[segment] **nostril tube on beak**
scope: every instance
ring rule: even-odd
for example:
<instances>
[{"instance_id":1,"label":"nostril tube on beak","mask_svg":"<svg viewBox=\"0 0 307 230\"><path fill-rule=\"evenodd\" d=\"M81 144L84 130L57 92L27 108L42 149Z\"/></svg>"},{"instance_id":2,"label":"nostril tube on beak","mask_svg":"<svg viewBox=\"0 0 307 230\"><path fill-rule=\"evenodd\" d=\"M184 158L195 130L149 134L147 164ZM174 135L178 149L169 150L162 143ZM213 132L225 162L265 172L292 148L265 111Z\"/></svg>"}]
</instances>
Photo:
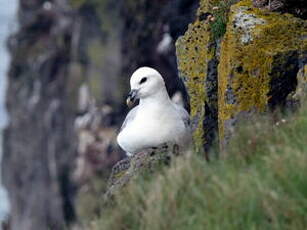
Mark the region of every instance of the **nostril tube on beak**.
<instances>
[{"instance_id":1,"label":"nostril tube on beak","mask_svg":"<svg viewBox=\"0 0 307 230\"><path fill-rule=\"evenodd\" d=\"M137 97L137 90L131 90L128 95L126 102L129 108L130 108L135 104Z\"/></svg>"}]
</instances>

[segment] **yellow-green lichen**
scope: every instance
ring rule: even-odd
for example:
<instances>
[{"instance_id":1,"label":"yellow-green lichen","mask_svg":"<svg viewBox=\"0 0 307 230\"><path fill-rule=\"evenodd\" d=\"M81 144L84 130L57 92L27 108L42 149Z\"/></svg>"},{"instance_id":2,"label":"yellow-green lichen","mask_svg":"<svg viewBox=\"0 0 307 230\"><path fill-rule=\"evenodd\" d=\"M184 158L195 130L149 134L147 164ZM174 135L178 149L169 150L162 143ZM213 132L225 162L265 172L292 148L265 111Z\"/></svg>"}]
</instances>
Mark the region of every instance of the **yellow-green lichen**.
<instances>
[{"instance_id":1,"label":"yellow-green lichen","mask_svg":"<svg viewBox=\"0 0 307 230\"><path fill-rule=\"evenodd\" d=\"M224 136L225 121L234 117L240 113L254 110L261 111L265 110L270 99L269 95L271 78L273 68L285 59L289 53L295 51L306 50L307 43L302 39L307 33L306 22L287 14L282 14L274 13L252 7L252 2L249 0L244 0L233 6L232 5L227 27L227 31L224 37L221 48L221 56L218 70L219 74L218 80L219 84L219 132L220 140L223 140ZM236 25L235 16L239 13L243 15L250 15L256 19L264 20L264 23L257 23L245 30ZM251 37L246 43L242 42L242 33L249 33ZM231 102L227 101L227 96L231 93L233 98ZM279 77L277 73L275 77Z\"/></svg>"},{"instance_id":2,"label":"yellow-green lichen","mask_svg":"<svg viewBox=\"0 0 307 230\"><path fill-rule=\"evenodd\" d=\"M207 76L207 70L208 62L214 57L215 51L215 46L209 45L214 41L211 33L210 26L206 20L202 20L200 16L209 11L210 7L219 1L201 1L196 21L190 25L185 35L179 38L176 44L178 67L180 75L184 80L186 84L190 97L191 116L192 120L197 122L195 130L193 134L195 146L197 151L201 151L205 140L203 139L204 133L202 121L204 120L205 112L205 102L208 101L204 84Z\"/></svg>"},{"instance_id":3,"label":"yellow-green lichen","mask_svg":"<svg viewBox=\"0 0 307 230\"><path fill-rule=\"evenodd\" d=\"M231 5L238 0L201 0L197 15L196 21L191 25L183 37L179 38L176 44L177 55L179 74L184 80L190 96L191 114L193 125L193 137L197 153L202 151L204 146L206 151L210 146L214 139L217 126L217 111L218 107L217 98L217 66L218 62L220 37L223 36L228 18L228 13Z\"/></svg>"}]
</instances>

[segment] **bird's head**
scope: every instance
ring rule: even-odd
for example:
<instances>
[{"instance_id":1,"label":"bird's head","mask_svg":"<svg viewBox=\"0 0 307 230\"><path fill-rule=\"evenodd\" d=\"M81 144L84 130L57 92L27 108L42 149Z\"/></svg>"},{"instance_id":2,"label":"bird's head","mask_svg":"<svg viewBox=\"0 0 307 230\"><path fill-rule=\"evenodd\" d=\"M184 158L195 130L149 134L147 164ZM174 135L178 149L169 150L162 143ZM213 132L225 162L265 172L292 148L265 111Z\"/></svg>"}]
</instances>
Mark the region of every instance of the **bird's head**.
<instances>
[{"instance_id":1,"label":"bird's head","mask_svg":"<svg viewBox=\"0 0 307 230\"><path fill-rule=\"evenodd\" d=\"M165 89L165 84L163 79L160 73L156 70L152 68L148 67L141 67L134 72L131 77L130 82L131 91L130 92L127 99L127 104L130 108L135 103L137 99L143 99L154 95Z\"/></svg>"}]
</instances>

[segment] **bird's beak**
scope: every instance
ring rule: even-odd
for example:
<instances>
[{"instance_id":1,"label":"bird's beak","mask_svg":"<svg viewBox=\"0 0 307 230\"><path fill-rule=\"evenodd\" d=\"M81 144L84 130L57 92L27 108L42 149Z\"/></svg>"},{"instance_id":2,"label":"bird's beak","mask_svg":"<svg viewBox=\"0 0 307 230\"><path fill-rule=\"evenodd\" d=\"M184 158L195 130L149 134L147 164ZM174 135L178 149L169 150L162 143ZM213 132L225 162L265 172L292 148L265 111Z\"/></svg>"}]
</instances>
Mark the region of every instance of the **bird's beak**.
<instances>
[{"instance_id":1,"label":"bird's beak","mask_svg":"<svg viewBox=\"0 0 307 230\"><path fill-rule=\"evenodd\" d=\"M137 99L137 95L138 91L136 90L131 90L128 95L126 102L129 108L131 108L135 103Z\"/></svg>"}]
</instances>

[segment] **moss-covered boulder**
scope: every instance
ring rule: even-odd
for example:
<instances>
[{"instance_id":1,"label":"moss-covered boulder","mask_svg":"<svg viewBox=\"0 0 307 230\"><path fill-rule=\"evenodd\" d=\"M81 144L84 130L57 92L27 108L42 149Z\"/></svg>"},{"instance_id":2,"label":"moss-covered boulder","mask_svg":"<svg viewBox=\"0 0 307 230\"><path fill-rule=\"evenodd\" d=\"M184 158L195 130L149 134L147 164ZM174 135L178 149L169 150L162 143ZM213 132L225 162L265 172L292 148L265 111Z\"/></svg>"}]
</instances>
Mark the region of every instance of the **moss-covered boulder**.
<instances>
[{"instance_id":1,"label":"moss-covered boulder","mask_svg":"<svg viewBox=\"0 0 307 230\"><path fill-rule=\"evenodd\" d=\"M218 77L219 88L218 92L219 110L218 114L219 120L219 135L223 145L231 133L232 128L239 117L247 115L251 112L256 111L265 111L268 107L273 108L278 105L284 105L289 95L296 91L297 83L297 78L299 71L306 64L303 53L307 51L307 26L306 21L297 18L289 14L282 14L270 12L252 7L251 1L245 0L231 7L226 33L222 41L220 63L218 69L219 74Z\"/></svg>"},{"instance_id":2,"label":"moss-covered boulder","mask_svg":"<svg viewBox=\"0 0 307 230\"><path fill-rule=\"evenodd\" d=\"M269 108L273 109L280 105L287 105L290 100L296 100L306 89L306 61L307 45L306 36L307 26L305 21L290 14L283 14L270 11L264 8L255 8L251 0L235 1L201 0L197 18L184 35L177 40L177 54L179 74L184 80L190 96L191 112L192 121L194 126L194 140L197 151L207 150L214 139L214 133L217 132L222 147L226 143L239 117L246 117L251 113L265 111ZM209 20L210 14L215 17Z\"/></svg>"}]
</instances>

